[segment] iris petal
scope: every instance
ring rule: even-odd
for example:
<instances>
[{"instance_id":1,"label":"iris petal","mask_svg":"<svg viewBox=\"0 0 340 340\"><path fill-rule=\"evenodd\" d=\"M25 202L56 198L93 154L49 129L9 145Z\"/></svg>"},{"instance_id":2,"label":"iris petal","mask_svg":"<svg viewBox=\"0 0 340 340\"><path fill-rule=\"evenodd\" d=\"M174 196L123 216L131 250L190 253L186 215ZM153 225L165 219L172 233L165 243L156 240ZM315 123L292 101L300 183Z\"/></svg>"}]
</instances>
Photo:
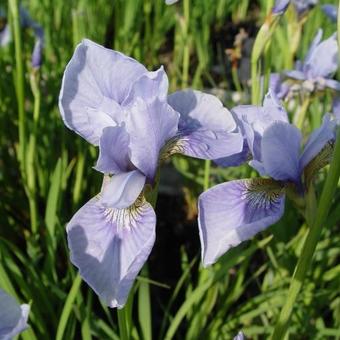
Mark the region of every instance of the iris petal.
<instances>
[{"instance_id":1,"label":"iris petal","mask_svg":"<svg viewBox=\"0 0 340 340\"><path fill-rule=\"evenodd\" d=\"M169 140L176 134L179 118L178 113L171 108L166 102L162 102L157 98L149 103L137 97L133 103L128 108L128 117L126 121L126 128L130 136L131 161L140 171L144 173L149 180L153 180L158 164L160 150L165 144Z\"/></svg>"},{"instance_id":2,"label":"iris petal","mask_svg":"<svg viewBox=\"0 0 340 340\"><path fill-rule=\"evenodd\" d=\"M317 77L322 77L326 78L336 71L338 67L338 50L337 41L334 33L332 36L320 43L312 47L312 51L308 55L305 61L305 66L304 66L310 77L316 78Z\"/></svg>"},{"instance_id":3,"label":"iris petal","mask_svg":"<svg viewBox=\"0 0 340 340\"><path fill-rule=\"evenodd\" d=\"M101 201L104 206L108 208L124 209L132 205L136 201L142 190L144 186L146 178L139 170L134 170L129 172L116 174L104 182L101 195Z\"/></svg>"},{"instance_id":4,"label":"iris petal","mask_svg":"<svg viewBox=\"0 0 340 340\"><path fill-rule=\"evenodd\" d=\"M68 127L76 132L92 144L97 145L103 128L107 126L113 126L122 119L122 114L120 105L127 96L130 90L131 84L147 71L144 66L139 63L135 60L117 52L105 48L89 40L84 40L77 47L70 61L65 70L59 100L59 106L63 120Z\"/></svg>"},{"instance_id":5,"label":"iris petal","mask_svg":"<svg viewBox=\"0 0 340 340\"><path fill-rule=\"evenodd\" d=\"M155 227L156 219L154 211L148 202L140 202L131 209L108 209L104 207L96 196L83 206L74 216L67 226L68 242L71 254L71 262L77 267L82 277L108 306L122 308L126 302L128 294L138 273L149 256L155 240Z\"/></svg>"},{"instance_id":6,"label":"iris petal","mask_svg":"<svg viewBox=\"0 0 340 340\"><path fill-rule=\"evenodd\" d=\"M180 113L179 130L177 143L178 151L188 156L205 159L215 159L229 156L241 152L243 147L243 137L236 130L236 124L230 112L225 108L220 100L212 95L203 93L199 91L187 90L176 92L168 97L168 102L176 111Z\"/></svg>"},{"instance_id":7,"label":"iris petal","mask_svg":"<svg viewBox=\"0 0 340 340\"><path fill-rule=\"evenodd\" d=\"M114 127L107 127L103 129L102 136L100 137L99 148L99 157L95 169L104 173L105 174L117 174L121 172L126 172L130 164L129 159L129 136L124 126L116 126Z\"/></svg>"},{"instance_id":8,"label":"iris petal","mask_svg":"<svg viewBox=\"0 0 340 340\"><path fill-rule=\"evenodd\" d=\"M299 165L299 158L302 136L300 130L291 124L283 122L275 122L265 130L261 143L262 161L266 174L274 179L283 181L290 180L294 182L299 182L301 173Z\"/></svg>"},{"instance_id":9,"label":"iris petal","mask_svg":"<svg viewBox=\"0 0 340 340\"><path fill-rule=\"evenodd\" d=\"M250 179L248 180L238 180L225 183L216 186L212 188L200 195L198 204L199 210L199 215L198 219L202 252L202 262L206 266L216 263L217 259L231 248L252 237L256 234L280 219L284 211L284 191L280 184L268 179Z\"/></svg>"},{"instance_id":10,"label":"iris petal","mask_svg":"<svg viewBox=\"0 0 340 340\"><path fill-rule=\"evenodd\" d=\"M132 84L131 89L126 99L124 100L123 105L127 105L133 101L135 97L140 97L149 102L152 102L156 97L161 101L165 101L167 96L168 88L168 78L162 65L157 71L144 73Z\"/></svg>"},{"instance_id":11,"label":"iris petal","mask_svg":"<svg viewBox=\"0 0 340 340\"><path fill-rule=\"evenodd\" d=\"M335 139L335 130L336 122L331 120L328 114L324 116L322 125L311 134L305 146L302 154L300 160L300 169L304 169L313 158L315 158L328 142Z\"/></svg>"},{"instance_id":12,"label":"iris petal","mask_svg":"<svg viewBox=\"0 0 340 340\"><path fill-rule=\"evenodd\" d=\"M5 340L11 339L16 335L28 328L27 322L29 310L29 305L24 304L20 306L13 297L9 296L6 292L0 289L0 339Z\"/></svg>"}]
</instances>

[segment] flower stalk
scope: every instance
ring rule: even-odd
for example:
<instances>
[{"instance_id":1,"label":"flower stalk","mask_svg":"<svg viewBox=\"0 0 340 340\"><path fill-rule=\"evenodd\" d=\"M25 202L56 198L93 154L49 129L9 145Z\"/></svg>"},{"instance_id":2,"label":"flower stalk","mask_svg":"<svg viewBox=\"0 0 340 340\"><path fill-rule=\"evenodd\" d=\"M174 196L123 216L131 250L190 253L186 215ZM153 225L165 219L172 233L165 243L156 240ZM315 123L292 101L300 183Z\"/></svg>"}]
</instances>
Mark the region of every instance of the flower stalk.
<instances>
[{"instance_id":1,"label":"flower stalk","mask_svg":"<svg viewBox=\"0 0 340 340\"><path fill-rule=\"evenodd\" d=\"M294 305L300 292L308 270L311 265L314 253L320 237L323 225L329 212L332 200L336 191L340 173L340 129L338 128L334 153L325 184L323 189L313 224L311 225L304 243L303 248L294 272L288 292L286 301L280 315L272 336L271 339L284 339L287 332L289 323ZM314 200L307 200L307 204L311 204L309 203ZM307 208L307 212L312 209Z\"/></svg>"},{"instance_id":2,"label":"flower stalk","mask_svg":"<svg viewBox=\"0 0 340 340\"><path fill-rule=\"evenodd\" d=\"M20 19L18 5L17 0L9 0L9 9L11 16L12 20L12 24L14 35L15 52L16 72L16 90L18 110L18 118L19 140L19 144L18 157L20 164L20 168L22 176L25 180L25 151L26 147L25 134L25 120L24 97L25 99L24 90L24 71L22 51Z\"/></svg>"}]
</instances>

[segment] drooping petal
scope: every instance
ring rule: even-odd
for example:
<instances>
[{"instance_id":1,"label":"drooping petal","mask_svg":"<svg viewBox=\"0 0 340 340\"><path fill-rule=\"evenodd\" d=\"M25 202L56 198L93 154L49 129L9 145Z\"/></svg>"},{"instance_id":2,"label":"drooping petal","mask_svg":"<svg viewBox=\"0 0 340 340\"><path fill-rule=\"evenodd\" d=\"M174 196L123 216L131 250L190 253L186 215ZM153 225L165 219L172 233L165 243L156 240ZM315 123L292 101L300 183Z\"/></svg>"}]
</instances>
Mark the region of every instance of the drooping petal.
<instances>
[{"instance_id":1,"label":"drooping petal","mask_svg":"<svg viewBox=\"0 0 340 340\"><path fill-rule=\"evenodd\" d=\"M337 91L340 91L340 82L336 80L332 79L323 79L324 81L324 85L329 88Z\"/></svg>"},{"instance_id":2,"label":"drooping petal","mask_svg":"<svg viewBox=\"0 0 340 340\"><path fill-rule=\"evenodd\" d=\"M131 161L140 171L144 173L149 180L153 180L158 164L160 150L165 144L169 140L176 134L179 118L178 113L171 108L166 102L161 102L157 97L154 101L147 103L138 96L133 103L128 108L128 117L126 121L126 128L130 136Z\"/></svg>"},{"instance_id":3,"label":"drooping petal","mask_svg":"<svg viewBox=\"0 0 340 340\"><path fill-rule=\"evenodd\" d=\"M127 97L123 102L123 105L127 105L131 103L136 97L141 97L147 102L152 102L156 97L161 101L165 101L167 97L168 89L168 78L167 76L162 65L157 71L145 73L141 76L132 84L131 89Z\"/></svg>"},{"instance_id":4,"label":"drooping petal","mask_svg":"<svg viewBox=\"0 0 340 340\"><path fill-rule=\"evenodd\" d=\"M128 209L106 209L96 196L83 206L74 216L67 226L68 242L71 254L71 261L79 270L82 277L108 306L122 308L126 302L129 292L138 273L149 256L155 240L155 229L156 217L154 211L149 203L145 202Z\"/></svg>"},{"instance_id":5,"label":"drooping petal","mask_svg":"<svg viewBox=\"0 0 340 340\"><path fill-rule=\"evenodd\" d=\"M331 120L329 114L324 116L322 125L311 134L305 146L302 154L300 160L300 166L301 172L305 168L312 159L316 157L318 153L322 150L327 143L335 138L335 130L336 122Z\"/></svg>"},{"instance_id":6,"label":"drooping petal","mask_svg":"<svg viewBox=\"0 0 340 340\"><path fill-rule=\"evenodd\" d=\"M144 66L139 63L135 60L115 51L107 49L89 40L84 40L77 47L72 58L66 68L64 73L59 100L59 106L61 114L65 124L92 144L97 145L103 129L108 126L113 126L124 119L120 105L128 95L132 83L147 71Z\"/></svg>"},{"instance_id":7,"label":"drooping petal","mask_svg":"<svg viewBox=\"0 0 340 340\"><path fill-rule=\"evenodd\" d=\"M285 71L284 73L287 77L292 78L297 80L301 80L301 81L306 79L306 76L302 71L298 70L292 70L288 71Z\"/></svg>"},{"instance_id":8,"label":"drooping petal","mask_svg":"<svg viewBox=\"0 0 340 340\"><path fill-rule=\"evenodd\" d=\"M124 125L123 126L107 127L103 129L102 136L100 137L99 148L99 157L95 169L106 174L117 174L121 172L125 172L129 170L130 163L129 158L129 141L130 139Z\"/></svg>"},{"instance_id":9,"label":"drooping petal","mask_svg":"<svg viewBox=\"0 0 340 340\"><path fill-rule=\"evenodd\" d=\"M202 260L205 267L216 262L218 258L231 248L252 237L256 234L280 219L284 211L284 194L282 186L280 184L268 179L250 179L246 180L238 180L220 184L208 190L200 195L198 203L199 213L198 219L201 245L202 249Z\"/></svg>"},{"instance_id":10,"label":"drooping petal","mask_svg":"<svg viewBox=\"0 0 340 340\"><path fill-rule=\"evenodd\" d=\"M243 143L243 148L241 152L230 156L216 159L212 160L218 165L224 167L231 167L238 166L242 164L248 160L250 153L249 147L248 146L246 140L244 140Z\"/></svg>"},{"instance_id":11,"label":"drooping petal","mask_svg":"<svg viewBox=\"0 0 340 340\"><path fill-rule=\"evenodd\" d=\"M337 70L338 66L338 49L336 37L334 33L333 35L316 46L313 51L305 62L305 70L310 78L324 77L328 77Z\"/></svg>"},{"instance_id":12,"label":"drooping petal","mask_svg":"<svg viewBox=\"0 0 340 340\"><path fill-rule=\"evenodd\" d=\"M243 145L243 137L238 131L233 132L236 128L236 124L230 112L226 109L218 98L210 94L206 94L199 91L189 90L185 90L176 92L168 97L168 102L180 115L179 127L177 145L175 148L180 152L188 156L204 159L215 159L229 156L241 152Z\"/></svg>"},{"instance_id":13,"label":"drooping petal","mask_svg":"<svg viewBox=\"0 0 340 340\"><path fill-rule=\"evenodd\" d=\"M0 288L0 339L5 340L9 340L24 330L28 328L27 322L29 311L29 305L24 304L20 306L16 301L16 300Z\"/></svg>"},{"instance_id":14,"label":"drooping petal","mask_svg":"<svg viewBox=\"0 0 340 340\"><path fill-rule=\"evenodd\" d=\"M243 145L243 136L239 133L219 132L200 128L187 134L181 134L174 149L187 156L202 159L213 160L241 153Z\"/></svg>"},{"instance_id":15,"label":"drooping petal","mask_svg":"<svg viewBox=\"0 0 340 340\"><path fill-rule=\"evenodd\" d=\"M300 130L291 124L283 122L275 122L269 127L264 132L261 143L262 161L266 174L274 179L283 181L290 180L296 182L298 182L300 178L299 158L302 136Z\"/></svg>"},{"instance_id":16,"label":"drooping petal","mask_svg":"<svg viewBox=\"0 0 340 340\"><path fill-rule=\"evenodd\" d=\"M133 204L137 199L141 192L145 184L146 177L138 170L134 170L129 172L116 174L108 179L105 183L105 185L103 185L101 201L104 206L108 208L112 208L121 209L127 208Z\"/></svg>"},{"instance_id":17,"label":"drooping petal","mask_svg":"<svg viewBox=\"0 0 340 340\"><path fill-rule=\"evenodd\" d=\"M180 0L165 0L165 2L167 5L171 5L179 1Z\"/></svg>"},{"instance_id":18,"label":"drooping petal","mask_svg":"<svg viewBox=\"0 0 340 340\"><path fill-rule=\"evenodd\" d=\"M180 113L179 130L188 130L192 131L201 128L214 131L226 131L231 132L235 130L236 124L230 112L225 108L220 100L213 95L194 90L188 90L178 91L168 96L168 102L172 107L175 110Z\"/></svg>"}]
</instances>

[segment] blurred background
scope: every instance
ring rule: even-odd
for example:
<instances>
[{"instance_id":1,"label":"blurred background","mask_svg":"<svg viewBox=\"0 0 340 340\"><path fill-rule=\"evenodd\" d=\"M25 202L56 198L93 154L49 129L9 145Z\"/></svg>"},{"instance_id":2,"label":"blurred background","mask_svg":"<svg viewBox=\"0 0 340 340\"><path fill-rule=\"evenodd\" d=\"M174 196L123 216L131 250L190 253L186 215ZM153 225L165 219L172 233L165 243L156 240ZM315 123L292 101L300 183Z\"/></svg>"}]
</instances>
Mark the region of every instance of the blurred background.
<instances>
[{"instance_id":1,"label":"blurred background","mask_svg":"<svg viewBox=\"0 0 340 340\"><path fill-rule=\"evenodd\" d=\"M161 0L34 0L18 2L1 0L0 5L0 286L20 301L31 304L30 329L20 336L24 339L118 339L116 311L104 306L88 286L76 278L77 271L69 261L65 229L66 224L77 210L100 190L102 176L92 168L96 162L98 150L64 127L58 108L58 99L63 72L77 44L85 37L135 58L153 71L163 64L170 80L170 92L189 87L216 94L230 110L235 105L251 103L250 63L253 43L259 29L270 15L273 1L225 0L182 0L169 7ZM199 193L207 188L205 179L207 162L176 156L162 169L159 199L156 208L158 218L156 243L149 260L148 269L142 272L133 288L134 304L129 305L133 339L163 339L231 339L242 329L249 339L265 339L269 337L285 299L287 290L306 231L299 209L287 202L284 218L251 241L243 244L227 253L215 266L205 269L201 268L196 202ZM315 260L293 314L290 329L291 339L340 339L340 198L339 191L316 252ZM292 4L280 20L263 57L261 73L266 74L292 69L297 59L303 59L317 30L322 27L326 38L336 31L336 25L321 8L327 1L316 2L300 14ZM308 131L318 126L324 113L331 111L333 93L327 91L314 97L309 107ZM257 176L247 165L236 168L218 168L211 165L209 186L229 180ZM293 101L284 103L291 115L301 99L297 96ZM150 287L151 310L144 302L146 284ZM15 21L21 28L15 31ZM320 184L324 177L323 171L320 175Z\"/></svg>"}]
</instances>

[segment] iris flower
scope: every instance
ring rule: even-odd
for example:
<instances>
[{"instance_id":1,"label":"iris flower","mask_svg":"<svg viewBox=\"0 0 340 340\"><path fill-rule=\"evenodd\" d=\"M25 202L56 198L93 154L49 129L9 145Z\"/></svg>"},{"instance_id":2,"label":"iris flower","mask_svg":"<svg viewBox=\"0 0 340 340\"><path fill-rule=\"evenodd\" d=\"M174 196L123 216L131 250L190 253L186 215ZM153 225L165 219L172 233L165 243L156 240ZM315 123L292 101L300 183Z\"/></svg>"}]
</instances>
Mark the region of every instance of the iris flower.
<instances>
[{"instance_id":1,"label":"iris flower","mask_svg":"<svg viewBox=\"0 0 340 340\"><path fill-rule=\"evenodd\" d=\"M304 61L297 61L295 70L285 72L285 75L289 78L302 82L302 86L305 90L310 91L322 90L327 87L339 91L340 89L340 83L337 81L331 78L338 68L338 49L336 35L335 33L327 39L321 42L323 31L319 29L308 51Z\"/></svg>"},{"instance_id":2,"label":"iris flower","mask_svg":"<svg viewBox=\"0 0 340 340\"><path fill-rule=\"evenodd\" d=\"M9 340L24 330L28 328L27 322L29 311L29 305L25 304L20 305L10 296L4 291L0 288L0 340Z\"/></svg>"},{"instance_id":3,"label":"iris flower","mask_svg":"<svg viewBox=\"0 0 340 340\"><path fill-rule=\"evenodd\" d=\"M40 68L42 61L42 51L44 43L44 32L42 27L35 21L31 17L27 11L21 5L19 8L20 24L23 29L32 29L35 37L35 43L32 54L31 59L31 63L33 68ZM6 46L11 40L11 33L9 24L7 22L7 18L4 11L0 8L0 46Z\"/></svg>"},{"instance_id":4,"label":"iris flower","mask_svg":"<svg viewBox=\"0 0 340 340\"><path fill-rule=\"evenodd\" d=\"M107 49L89 40L84 40L77 48L64 73L59 104L62 117L66 125L94 145L99 146L99 156L95 169L105 174L101 192L87 203L76 213L67 226L68 242L73 264L78 267L82 278L88 283L108 306L121 308L125 303L130 289L136 276L147 259L155 241L156 216L152 206L145 200L145 193L155 186L158 167L160 162L176 152L202 159L214 159L240 152L243 144L243 137L236 129L236 124L231 114L216 97L196 91L186 90L167 96L168 80L163 67L151 73L137 61L118 52Z\"/></svg>"},{"instance_id":5,"label":"iris flower","mask_svg":"<svg viewBox=\"0 0 340 340\"><path fill-rule=\"evenodd\" d=\"M241 330L234 338L234 340L245 340L245 337L243 332Z\"/></svg>"},{"instance_id":6,"label":"iris flower","mask_svg":"<svg viewBox=\"0 0 340 340\"><path fill-rule=\"evenodd\" d=\"M259 232L278 221L284 213L285 198L287 190L293 190L298 195L303 194L306 187L315 173L329 160L335 135L335 121L330 120L330 115L325 115L322 125L312 133L302 149L302 136L300 130L289 122L284 108L277 102L272 93L268 93L264 101L264 107L251 106L238 106L232 110L237 117L252 158L249 164L265 178L241 179L220 184L203 193L199 198L199 226L202 249L202 261L205 266L215 263L219 257L231 248L252 237Z\"/></svg>"},{"instance_id":7,"label":"iris flower","mask_svg":"<svg viewBox=\"0 0 340 340\"><path fill-rule=\"evenodd\" d=\"M295 10L299 17L300 17L315 6L318 2L318 0L276 0L273 7L272 12L274 14L278 14L280 15L284 13L287 9L290 3L294 6Z\"/></svg>"},{"instance_id":8,"label":"iris flower","mask_svg":"<svg viewBox=\"0 0 340 340\"><path fill-rule=\"evenodd\" d=\"M330 4L326 4L322 6L322 9L327 16L329 17L332 22L336 22L337 20L337 7L334 5Z\"/></svg>"}]
</instances>

